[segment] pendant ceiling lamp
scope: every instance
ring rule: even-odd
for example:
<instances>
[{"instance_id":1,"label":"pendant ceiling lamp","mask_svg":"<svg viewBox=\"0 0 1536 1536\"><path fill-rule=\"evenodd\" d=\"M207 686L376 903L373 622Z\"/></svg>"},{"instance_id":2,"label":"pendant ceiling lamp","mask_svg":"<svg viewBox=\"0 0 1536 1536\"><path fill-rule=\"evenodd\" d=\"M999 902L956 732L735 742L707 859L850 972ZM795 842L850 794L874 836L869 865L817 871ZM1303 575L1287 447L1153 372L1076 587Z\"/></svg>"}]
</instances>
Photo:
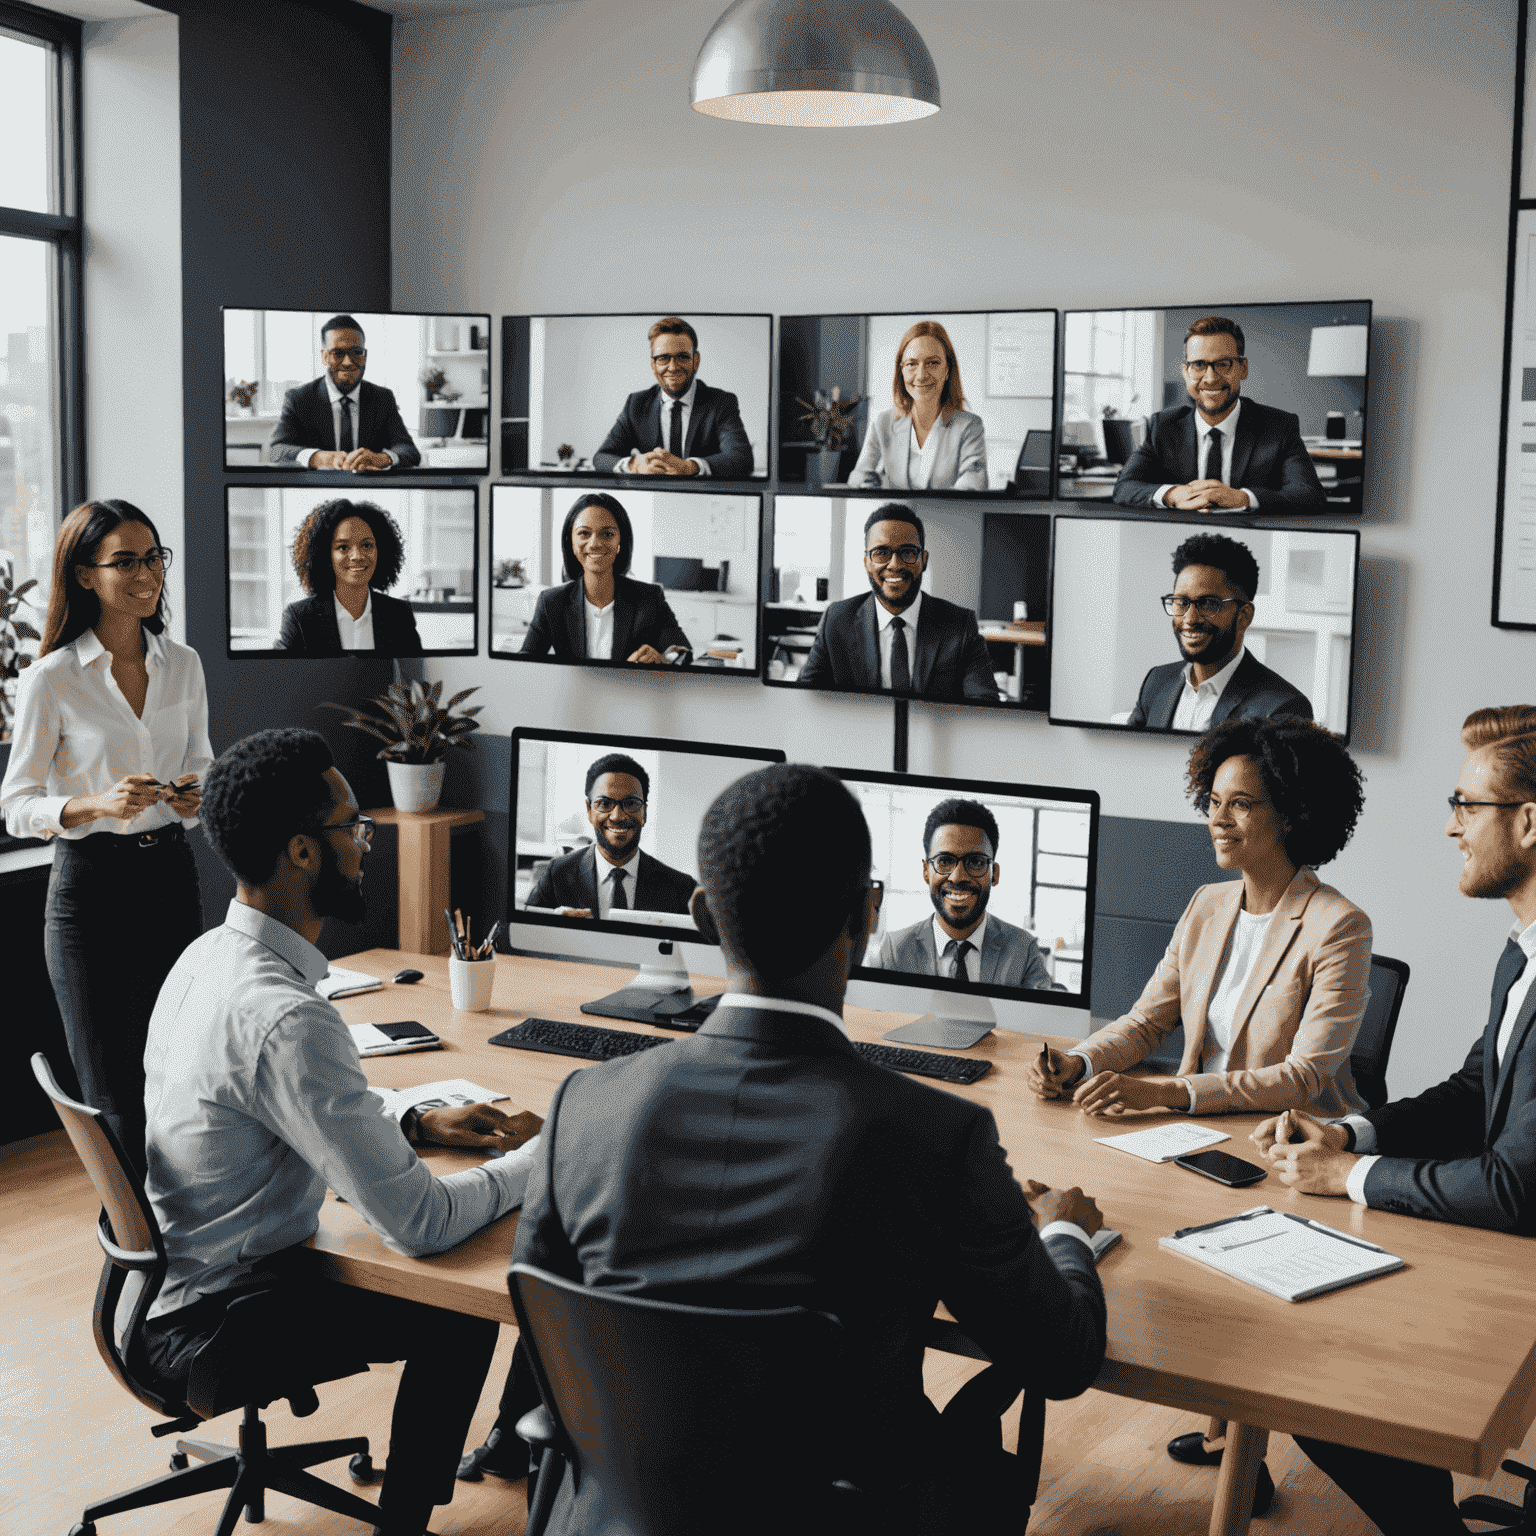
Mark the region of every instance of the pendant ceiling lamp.
<instances>
[{"instance_id":1,"label":"pendant ceiling lamp","mask_svg":"<svg viewBox=\"0 0 1536 1536\"><path fill-rule=\"evenodd\" d=\"M720 118L777 126L850 127L906 122L935 113L940 109L940 87L932 56L915 27L890 0L734 0L707 35L694 64L691 95L693 109Z\"/></svg>"}]
</instances>

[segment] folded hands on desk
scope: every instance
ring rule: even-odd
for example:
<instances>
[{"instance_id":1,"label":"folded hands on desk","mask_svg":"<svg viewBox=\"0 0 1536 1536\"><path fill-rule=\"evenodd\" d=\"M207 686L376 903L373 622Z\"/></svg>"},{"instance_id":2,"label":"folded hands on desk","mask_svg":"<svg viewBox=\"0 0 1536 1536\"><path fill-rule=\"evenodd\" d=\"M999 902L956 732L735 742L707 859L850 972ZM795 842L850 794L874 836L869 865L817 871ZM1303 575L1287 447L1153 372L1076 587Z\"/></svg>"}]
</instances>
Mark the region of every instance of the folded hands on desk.
<instances>
[{"instance_id":1,"label":"folded hands on desk","mask_svg":"<svg viewBox=\"0 0 1536 1536\"><path fill-rule=\"evenodd\" d=\"M414 1126L417 1140L443 1145L506 1152L520 1147L539 1132L543 1123L540 1117L528 1111L506 1112L490 1104L481 1103L458 1107L427 1108L421 1111Z\"/></svg>"},{"instance_id":2,"label":"folded hands on desk","mask_svg":"<svg viewBox=\"0 0 1536 1536\"><path fill-rule=\"evenodd\" d=\"M1300 1110L1288 1110L1259 1124L1249 1136L1261 1153L1276 1169L1281 1182L1306 1194L1347 1197L1347 1181L1357 1155L1345 1150L1349 1133L1344 1125L1326 1124Z\"/></svg>"}]
</instances>

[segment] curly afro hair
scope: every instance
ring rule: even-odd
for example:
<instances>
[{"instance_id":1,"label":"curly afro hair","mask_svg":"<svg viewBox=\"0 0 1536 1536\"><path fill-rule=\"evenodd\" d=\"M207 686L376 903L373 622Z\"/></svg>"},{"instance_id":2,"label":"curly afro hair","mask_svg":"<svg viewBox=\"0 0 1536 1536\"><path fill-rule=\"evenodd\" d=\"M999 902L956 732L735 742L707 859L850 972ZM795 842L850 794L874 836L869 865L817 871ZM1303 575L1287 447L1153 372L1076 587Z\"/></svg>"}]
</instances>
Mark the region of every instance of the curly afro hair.
<instances>
[{"instance_id":1,"label":"curly afro hair","mask_svg":"<svg viewBox=\"0 0 1536 1536\"><path fill-rule=\"evenodd\" d=\"M925 860L928 855L935 832L946 825L969 826L983 831L989 840L994 859L999 846L999 829L994 815L986 806L977 801L959 798L948 798L938 803L930 812L925 823L923 843Z\"/></svg>"},{"instance_id":2,"label":"curly afro hair","mask_svg":"<svg viewBox=\"0 0 1536 1536\"><path fill-rule=\"evenodd\" d=\"M368 585L376 590L387 591L398 579L404 563L404 544L398 525L387 511L373 502L336 498L317 505L299 526L291 550L292 563L301 585L313 596L334 592L335 578L331 557L331 547L337 528L349 517L358 517L369 525L378 548L377 564Z\"/></svg>"},{"instance_id":3,"label":"curly afro hair","mask_svg":"<svg viewBox=\"0 0 1536 1536\"><path fill-rule=\"evenodd\" d=\"M1199 565L1218 569L1226 576L1231 587L1247 601L1251 601L1259 589L1260 579L1259 567L1250 549L1245 544L1220 534L1200 533L1187 538L1172 554L1173 573L1176 579L1187 566Z\"/></svg>"},{"instance_id":4,"label":"curly afro hair","mask_svg":"<svg viewBox=\"0 0 1536 1536\"><path fill-rule=\"evenodd\" d=\"M317 827L330 812L334 794L322 775L335 764L330 747L319 733L302 728L274 728L261 731L236 742L216 760L206 775L199 815L204 834L216 854L242 885L259 888L272 880L281 853L295 833Z\"/></svg>"},{"instance_id":5,"label":"curly afro hair","mask_svg":"<svg viewBox=\"0 0 1536 1536\"><path fill-rule=\"evenodd\" d=\"M1259 719L1228 719L1203 736L1191 752L1186 777L1190 796L1201 815L1208 813L1216 773L1226 759L1245 755L1254 760L1269 797L1286 827L1283 847L1293 865L1315 867L1329 862L1346 846L1364 806L1363 775L1341 739L1319 724L1295 717L1279 716Z\"/></svg>"},{"instance_id":6,"label":"curly afro hair","mask_svg":"<svg viewBox=\"0 0 1536 1536\"><path fill-rule=\"evenodd\" d=\"M861 933L871 864L871 840L860 804L839 780L820 769L800 764L776 764L747 775L722 791L703 816L697 844L700 879L726 953L767 980L783 980L803 973L834 944L840 932ZM816 859L816 879L806 879L807 853Z\"/></svg>"}]
</instances>

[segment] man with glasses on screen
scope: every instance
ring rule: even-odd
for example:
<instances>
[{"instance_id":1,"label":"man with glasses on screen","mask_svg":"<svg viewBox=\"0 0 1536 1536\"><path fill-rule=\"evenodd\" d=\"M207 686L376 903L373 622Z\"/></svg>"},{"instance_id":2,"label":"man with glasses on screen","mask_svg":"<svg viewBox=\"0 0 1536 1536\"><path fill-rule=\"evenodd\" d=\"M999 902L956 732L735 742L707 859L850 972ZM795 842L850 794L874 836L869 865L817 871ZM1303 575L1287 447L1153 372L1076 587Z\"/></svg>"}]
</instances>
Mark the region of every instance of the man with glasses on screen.
<instances>
[{"instance_id":1,"label":"man with glasses on screen","mask_svg":"<svg viewBox=\"0 0 1536 1536\"><path fill-rule=\"evenodd\" d=\"M594 470L604 473L690 476L701 475L730 480L748 478L753 471L754 455L734 394L709 386L697 378L701 360L695 328L679 317L657 320L648 333L651 369L656 381L649 389L632 393L593 459Z\"/></svg>"},{"instance_id":2,"label":"man with glasses on screen","mask_svg":"<svg viewBox=\"0 0 1536 1536\"><path fill-rule=\"evenodd\" d=\"M564 915L602 919L621 917L626 910L687 914L696 884L692 877L669 866L639 848L649 801L649 775L639 763L625 754L613 753L597 759L587 771L584 793L586 815L595 839L593 844L551 860L534 883L526 905L536 908L560 909Z\"/></svg>"},{"instance_id":3,"label":"man with glasses on screen","mask_svg":"<svg viewBox=\"0 0 1536 1536\"><path fill-rule=\"evenodd\" d=\"M1067 990L1053 981L1041 951L1032 934L987 912L992 889L1001 881L1001 867L996 861L1000 834L994 814L980 802L951 797L938 803L929 814L924 829L923 876L935 913L907 928L885 935L874 963L877 968L939 977L966 983L1034 990Z\"/></svg>"},{"instance_id":4,"label":"man with glasses on screen","mask_svg":"<svg viewBox=\"0 0 1536 1536\"><path fill-rule=\"evenodd\" d=\"M395 467L416 468L421 456L399 413L393 393L387 388L364 381L367 352L364 332L354 317L340 314L327 321L321 333L322 357L326 373L312 382L286 391L279 424L268 448L272 463L305 468L366 472L386 471Z\"/></svg>"},{"instance_id":5,"label":"man with glasses on screen","mask_svg":"<svg viewBox=\"0 0 1536 1536\"><path fill-rule=\"evenodd\" d=\"M831 603L825 613L798 679L805 686L840 689L878 689L932 699L997 701L1000 695L974 611L923 592L921 583L929 564L923 522L910 507L892 502L876 508L866 520L864 565L872 592Z\"/></svg>"},{"instance_id":6,"label":"man with glasses on screen","mask_svg":"<svg viewBox=\"0 0 1536 1536\"><path fill-rule=\"evenodd\" d=\"M1183 661L1151 668L1144 678L1136 704L1125 723L1138 728L1202 732L1227 719L1291 715L1313 718L1311 702L1281 675L1261 663L1244 649L1243 638L1255 615L1253 598L1259 587L1259 567L1247 545L1219 534L1197 534L1184 541L1173 553L1174 590L1161 598L1162 607L1171 616L1174 638Z\"/></svg>"},{"instance_id":7,"label":"man with glasses on screen","mask_svg":"<svg viewBox=\"0 0 1536 1536\"><path fill-rule=\"evenodd\" d=\"M1241 326L1227 317L1209 316L1193 321L1186 335L1182 374L1191 403L1159 412L1149 417L1146 436L1122 469L1112 495L1117 504L1206 513L1312 511L1325 509L1326 499L1300 434L1298 416L1240 396L1249 368Z\"/></svg>"}]
</instances>

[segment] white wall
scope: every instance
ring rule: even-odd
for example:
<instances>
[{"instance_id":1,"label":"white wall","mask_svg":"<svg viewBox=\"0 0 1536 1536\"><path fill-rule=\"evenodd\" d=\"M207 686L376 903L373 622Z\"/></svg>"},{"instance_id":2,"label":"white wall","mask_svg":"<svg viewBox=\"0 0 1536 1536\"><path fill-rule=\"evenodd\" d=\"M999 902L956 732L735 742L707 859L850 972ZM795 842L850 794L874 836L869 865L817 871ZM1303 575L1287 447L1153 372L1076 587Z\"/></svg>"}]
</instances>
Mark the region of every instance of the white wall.
<instances>
[{"instance_id":1,"label":"white wall","mask_svg":"<svg viewBox=\"0 0 1536 1536\"><path fill-rule=\"evenodd\" d=\"M1257 0L1239 7L1197 0L904 0L935 57L945 110L918 124L837 134L721 123L687 109L689 68L722 0L575 0L511 12L396 23L395 302L400 307L489 308L493 313L647 309L678 299L680 262L698 309L811 312L1193 303L1219 290L1237 300L1371 297L1377 303L1354 738L1367 779L1367 811L1352 847L1325 873L1373 916L1377 948L1415 967L1392 1061L1395 1091L1416 1091L1456 1066L1485 1018L1488 981L1511 916L1506 906L1461 899L1443 807L1463 760L1456 730L1471 707L1532 697L1536 639L1489 627L1513 93L1516 0L1439 5L1410 0ZM433 663L431 674L485 685L490 730L521 722L789 745L797 756L888 765L892 709L881 701L773 690L725 678L613 678L560 668L510 668L484 660ZM1182 744L1047 726L1043 718L917 704L910 733L912 770L1095 786L1109 814L1184 820ZM645 199L624 219L643 177L679 189L692 203L686 229L648 232ZM1191 90L1207 98L1197 117L1177 104Z\"/></svg>"}]
</instances>

